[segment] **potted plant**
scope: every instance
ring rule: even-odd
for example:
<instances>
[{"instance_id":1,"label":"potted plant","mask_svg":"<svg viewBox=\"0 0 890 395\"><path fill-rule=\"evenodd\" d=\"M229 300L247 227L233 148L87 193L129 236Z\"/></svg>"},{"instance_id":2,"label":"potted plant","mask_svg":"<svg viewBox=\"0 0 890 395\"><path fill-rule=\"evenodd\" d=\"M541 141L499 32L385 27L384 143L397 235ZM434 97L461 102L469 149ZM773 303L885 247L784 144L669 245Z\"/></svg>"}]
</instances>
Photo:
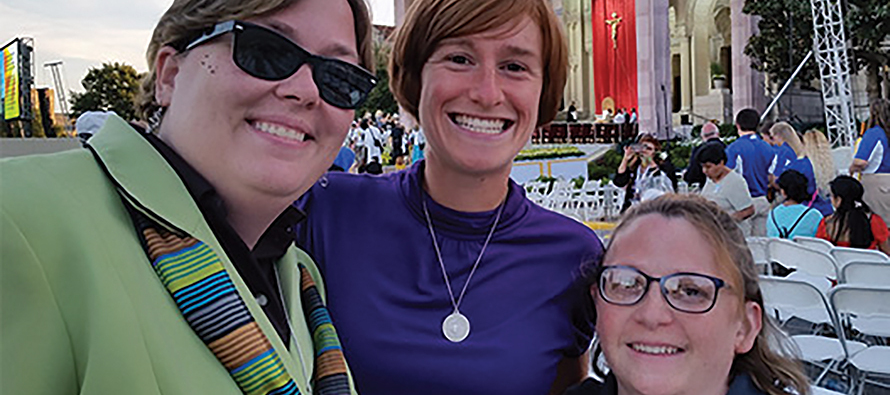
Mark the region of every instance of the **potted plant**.
<instances>
[{"instance_id":1,"label":"potted plant","mask_svg":"<svg viewBox=\"0 0 890 395\"><path fill-rule=\"evenodd\" d=\"M725 72L722 65L716 62L712 62L710 66L711 75L714 89L724 89L726 86L726 79Z\"/></svg>"}]
</instances>

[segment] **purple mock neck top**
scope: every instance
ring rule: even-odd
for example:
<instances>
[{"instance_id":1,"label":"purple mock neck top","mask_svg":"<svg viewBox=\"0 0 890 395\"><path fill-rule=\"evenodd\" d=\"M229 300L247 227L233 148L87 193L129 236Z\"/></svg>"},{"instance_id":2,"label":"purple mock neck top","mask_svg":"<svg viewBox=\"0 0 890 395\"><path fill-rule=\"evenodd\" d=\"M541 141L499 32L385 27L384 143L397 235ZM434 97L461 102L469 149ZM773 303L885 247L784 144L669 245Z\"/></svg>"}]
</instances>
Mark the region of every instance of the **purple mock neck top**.
<instances>
[{"instance_id":1,"label":"purple mock neck top","mask_svg":"<svg viewBox=\"0 0 890 395\"><path fill-rule=\"evenodd\" d=\"M593 308L581 267L602 257L602 245L593 232L581 223L542 208L527 200L521 187L511 181L500 222L467 289L459 310L470 320L470 334L463 342L453 343L442 336L442 320L454 311L420 201L426 198L444 263L456 299L459 295L492 225L497 209L476 214L450 210L433 201L422 189L423 161L403 171L380 176L328 173L297 204L307 212L307 220L297 226L296 243L314 258L324 277L328 306L359 393L364 395L481 393L488 394L546 394L555 378L557 365L562 359L580 357L589 345L593 328Z\"/></svg>"}]
</instances>

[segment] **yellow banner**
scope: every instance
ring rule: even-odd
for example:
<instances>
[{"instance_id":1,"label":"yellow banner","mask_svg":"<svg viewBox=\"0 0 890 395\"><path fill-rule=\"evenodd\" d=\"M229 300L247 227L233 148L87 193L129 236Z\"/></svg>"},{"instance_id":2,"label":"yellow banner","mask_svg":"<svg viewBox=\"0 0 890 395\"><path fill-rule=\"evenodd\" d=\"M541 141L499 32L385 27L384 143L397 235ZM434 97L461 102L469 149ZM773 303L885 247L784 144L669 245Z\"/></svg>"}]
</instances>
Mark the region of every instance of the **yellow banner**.
<instances>
[{"instance_id":1,"label":"yellow banner","mask_svg":"<svg viewBox=\"0 0 890 395\"><path fill-rule=\"evenodd\" d=\"M4 119L8 120L17 118L21 115L19 87L18 58L18 42L16 41L3 50L4 92Z\"/></svg>"}]
</instances>

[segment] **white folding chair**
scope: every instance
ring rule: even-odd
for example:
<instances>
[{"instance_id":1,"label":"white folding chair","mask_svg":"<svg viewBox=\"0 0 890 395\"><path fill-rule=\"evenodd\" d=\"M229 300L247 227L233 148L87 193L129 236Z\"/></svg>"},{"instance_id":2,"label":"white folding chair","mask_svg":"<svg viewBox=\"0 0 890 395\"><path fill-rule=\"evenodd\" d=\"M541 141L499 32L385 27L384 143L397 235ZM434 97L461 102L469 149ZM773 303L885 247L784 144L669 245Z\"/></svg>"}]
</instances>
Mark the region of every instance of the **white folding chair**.
<instances>
[{"instance_id":1,"label":"white folding chair","mask_svg":"<svg viewBox=\"0 0 890 395\"><path fill-rule=\"evenodd\" d=\"M872 288L853 285L838 285L829 294L829 298L832 308L836 312L839 324L846 326L849 321L849 327L838 331L841 342L845 347L849 364L854 367L856 376L853 383L858 389L859 394L863 393L867 376L873 374L890 375L890 346L882 345L875 342L868 344L866 348L857 352L849 347L851 335L855 331L862 335L882 337L890 337L890 288Z\"/></svg>"},{"instance_id":2,"label":"white folding chair","mask_svg":"<svg viewBox=\"0 0 890 395\"><path fill-rule=\"evenodd\" d=\"M604 212L603 191L599 184L599 180L587 180L582 186L577 198L579 202L579 210L583 219L586 221L599 219L604 217Z\"/></svg>"},{"instance_id":3,"label":"white folding chair","mask_svg":"<svg viewBox=\"0 0 890 395\"><path fill-rule=\"evenodd\" d=\"M808 334L790 336L801 352L801 358L815 365L824 367L821 373L814 381L817 385L832 368L843 365L847 355L839 339L837 320L823 292L808 282L790 279L765 276L760 276L760 283L761 290L764 300L764 307L769 315L776 317L783 327L791 318L795 317L812 323ZM851 342L848 347L855 352L864 349L866 345ZM827 326L833 330L833 336L824 336L820 329Z\"/></svg>"},{"instance_id":4,"label":"white folding chair","mask_svg":"<svg viewBox=\"0 0 890 395\"><path fill-rule=\"evenodd\" d=\"M793 268L815 276L820 276L832 279L838 279L837 266L834 259L830 255L804 246L789 240L783 239L771 239L768 245L769 255L771 261L776 262L788 268Z\"/></svg>"},{"instance_id":5,"label":"white folding chair","mask_svg":"<svg viewBox=\"0 0 890 395\"><path fill-rule=\"evenodd\" d=\"M866 262L848 262L841 272L841 280L845 284L865 286L884 287L890 286L890 263Z\"/></svg>"},{"instance_id":6,"label":"white folding chair","mask_svg":"<svg viewBox=\"0 0 890 395\"><path fill-rule=\"evenodd\" d=\"M747 237L746 240L748 247L751 252L755 265L764 268L763 273L771 275L769 251L768 246L771 238L766 237Z\"/></svg>"},{"instance_id":7,"label":"white folding chair","mask_svg":"<svg viewBox=\"0 0 890 395\"><path fill-rule=\"evenodd\" d=\"M845 395L842 393L831 390L813 385L814 386L810 386L810 393L813 395Z\"/></svg>"},{"instance_id":8,"label":"white folding chair","mask_svg":"<svg viewBox=\"0 0 890 395\"><path fill-rule=\"evenodd\" d=\"M882 262L890 264L890 257L880 251L845 247L834 247L830 252L830 253L837 263L838 272L842 271L845 265L850 262Z\"/></svg>"},{"instance_id":9,"label":"white folding chair","mask_svg":"<svg viewBox=\"0 0 890 395\"><path fill-rule=\"evenodd\" d=\"M826 240L813 237L799 236L794 236L793 241L799 244L803 245L812 249L820 251L825 253L829 253L833 248L835 248L833 244Z\"/></svg>"}]
</instances>

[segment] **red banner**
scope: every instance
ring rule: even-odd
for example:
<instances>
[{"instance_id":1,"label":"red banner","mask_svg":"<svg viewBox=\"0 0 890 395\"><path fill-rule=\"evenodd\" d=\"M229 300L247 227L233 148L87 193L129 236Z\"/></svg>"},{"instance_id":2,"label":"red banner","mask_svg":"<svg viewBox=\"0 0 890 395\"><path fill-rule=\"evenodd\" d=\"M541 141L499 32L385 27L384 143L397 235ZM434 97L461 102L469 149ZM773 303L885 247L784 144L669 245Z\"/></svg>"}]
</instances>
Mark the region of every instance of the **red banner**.
<instances>
[{"instance_id":1,"label":"red banner","mask_svg":"<svg viewBox=\"0 0 890 395\"><path fill-rule=\"evenodd\" d=\"M592 6L594 83L595 107L598 114L603 113L603 102L610 98L614 104L614 112L623 108L627 113L632 108L637 108L638 99L637 82L637 62L635 0L592 0Z\"/></svg>"}]
</instances>

